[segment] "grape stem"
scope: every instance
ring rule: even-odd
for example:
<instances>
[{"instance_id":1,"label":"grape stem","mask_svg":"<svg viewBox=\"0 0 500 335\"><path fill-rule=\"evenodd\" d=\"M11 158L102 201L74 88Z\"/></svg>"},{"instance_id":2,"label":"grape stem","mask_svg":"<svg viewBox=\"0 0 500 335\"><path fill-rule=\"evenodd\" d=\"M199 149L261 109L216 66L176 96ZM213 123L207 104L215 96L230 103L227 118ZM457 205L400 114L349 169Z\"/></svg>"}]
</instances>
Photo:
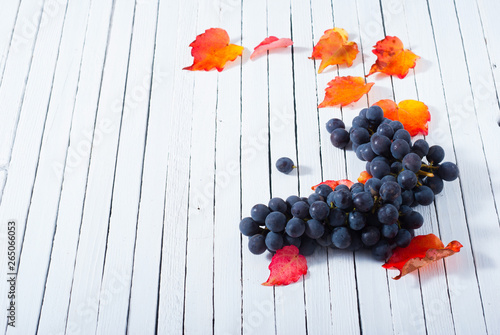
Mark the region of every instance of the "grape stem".
<instances>
[{"instance_id":1,"label":"grape stem","mask_svg":"<svg viewBox=\"0 0 500 335\"><path fill-rule=\"evenodd\" d=\"M420 170L417 173L417 175L429 177L434 177L434 174L430 172L427 172Z\"/></svg>"},{"instance_id":2,"label":"grape stem","mask_svg":"<svg viewBox=\"0 0 500 335\"><path fill-rule=\"evenodd\" d=\"M435 170L439 169L439 166L434 166L431 164L423 164L420 166L431 170Z\"/></svg>"}]
</instances>

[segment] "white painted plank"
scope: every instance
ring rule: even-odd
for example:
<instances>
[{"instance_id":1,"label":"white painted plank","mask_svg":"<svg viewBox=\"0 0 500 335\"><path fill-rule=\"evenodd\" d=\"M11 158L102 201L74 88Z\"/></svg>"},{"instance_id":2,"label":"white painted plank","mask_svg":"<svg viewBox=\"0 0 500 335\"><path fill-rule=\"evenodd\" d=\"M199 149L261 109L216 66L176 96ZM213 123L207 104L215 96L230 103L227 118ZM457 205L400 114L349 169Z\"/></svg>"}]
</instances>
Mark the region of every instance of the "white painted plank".
<instances>
[{"instance_id":1,"label":"white painted plank","mask_svg":"<svg viewBox=\"0 0 500 335\"><path fill-rule=\"evenodd\" d=\"M491 71L493 75L494 87L497 99L498 99L500 86L500 44L496 36L500 28L500 23L497 18L500 11L500 5L497 1L483 0L476 0L477 6L480 13L480 20L483 33L481 37L486 45L488 52L488 54ZM500 116L497 112L494 116L495 121L498 125L500 121ZM499 207L498 192L495 191L497 208ZM487 87L489 93L491 94L490 87ZM496 189L498 189L498 184L496 184Z\"/></svg>"},{"instance_id":2,"label":"white painted plank","mask_svg":"<svg viewBox=\"0 0 500 335\"><path fill-rule=\"evenodd\" d=\"M58 8L58 12L47 24L40 28L39 38L33 53L33 61L31 65L33 72L26 84L26 94L21 105L7 103L4 111L13 115L20 116L17 133L11 156L9 150L5 150L5 161L8 162L10 158L10 168L4 190L4 200L0 209L0 217L3 222L12 219L16 221L17 255L19 261L23 244L26 222L30 204L42 137L45 124L56 64L66 10L66 4L64 1ZM9 92L3 89L0 93L0 102L3 97L16 100L17 97L21 98L16 90L25 91L22 85L14 85ZM4 86L11 82L10 77L14 75L12 69L7 69L8 72L4 78ZM17 316L21 318L28 318L27 314L22 314L27 310L18 310ZM30 280L20 273L18 281ZM0 327L4 327L6 318L1 318ZM4 292L5 288L4 280L0 287L0 292ZM30 296L23 296L26 292L17 299L30 299ZM2 142L2 146L8 145L12 143ZM15 65L8 62L7 67ZM6 247L2 240L1 246ZM14 131L8 133L14 136ZM16 52L11 54L16 57Z\"/></svg>"},{"instance_id":3,"label":"white painted plank","mask_svg":"<svg viewBox=\"0 0 500 335\"><path fill-rule=\"evenodd\" d=\"M424 270L420 274L416 273L412 276L408 276L403 280L397 281L389 279L394 328L396 333L407 333L411 332L432 334L439 333L453 333L453 317L451 311L445 272L443 262L439 262ZM402 41L405 48L413 49L408 34L403 2L399 1L381 1L385 28L388 36L398 36ZM410 70L404 80L392 75L393 89L396 103L408 99L418 100L418 95L415 84L414 70ZM418 235L433 233L439 236L436 213L434 203L430 206L420 206L417 210L424 216L424 226L415 232ZM431 314L433 308L429 308L428 302L437 300L443 301L440 317L435 319ZM411 139L415 141L424 136L418 136ZM395 276L392 271L388 271L390 276ZM408 320L408 315L411 315L411 324ZM420 67L415 70L420 71ZM421 65L420 61L416 64ZM422 312L426 313L425 317Z\"/></svg>"},{"instance_id":4,"label":"white painted plank","mask_svg":"<svg viewBox=\"0 0 500 335\"><path fill-rule=\"evenodd\" d=\"M79 330L84 333L96 332L99 305L110 299L111 293L100 292L107 237L111 200L114 178L117 148L121 125L125 86L128 67L130 46L135 4L132 0L116 2L114 9L108 47L96 120L97 126L104 122L109 124L110 132L100 138L94 137L92 144L91 162L89 172L77 254L68 315L68 325L75 324L80 326ZM83 305L85 309L85 315L82 311Z\"/></svg>"},{"instance_id":5,"label":"white painted plank","mask_svg":"<svg viewBox=\"0 0 500 335\"><path fill-rule=\"evenodd\" d=\"M483 305L487 332L495 333L500 331L500 321L495 315L496 305L500 299L500 293L497 286L491 279L500 277L500 255L494 251L495 242L500 239L499 223L491 187L489 175L488 162L485 156L485 142L492 140L493 123L480 129L477 114L498 107L480 98L480 77L490 78L490 74L487 68L487 54L482 43L471 42L471 32L462 30L462 36L460 32L457 17L452 15L447 22L436 22L436 11L444 10L451 11L455 10L453 1L446 1L437 5L429 4L434 30L443 78L443 83L448 102L451 126L457 155L457 160L461 175L460 179L477 273ZM461 42L466 40L475 57L469 64ZM473 15L475 7L466 9L459 5L462 11L467 11L467 15ZM454 33L450 34L445 31L445 23L452 27ZM497 164L498 156L495 163L490 160L490 166ZM487 124L486 118L482 117L483 125ZM479 21L476 12L476 21L479 26ZM489 155L496 152L489 151Z\"/></svg>"},{"instance_id":6,"label":"white painted plank","mask_svg":"<svg viewBox=\"0 0 500 335\"><path fill-rule=\"evenodd\" d=\"M166 112L165 108L172 102L174 87L175 53L177 46L177 35L171 33L172 25L177 23L179 11L179 1L167 2L160 2L158 17L152 85L146 145L145 150L142 185L137 231L128 321L127 332L131 334L141 333L146 334L154 334L156 330L162 236L165 202L165 191L167 168L167 158L166 145L169 127L168 116L171 112Z\"/></svg>"},{"instance_id":7,"label":"white painted plank","mask_svg":"<svg viewBox=\"0 0 500 335\"><path fill-rule=\"evenodd\" d=\"M379 262L374 261L370 252L355 252L355 264L359 304L361 332L389 334L393 332L393 320L391 320L391 293L388 287L386 272L382 270ZM363 3L357 3L357 19L344 20L342 13L337 14L335 9L340 7L334 1L334 9L335 25L347 29L351 40L357 41L359 50L358 61L364 61L364 66L355 62L350 70L340 68L341 75L353 74L353 70L357 76L362 76L369 71L369 68L376 58L371 51L374 44L384 37L379 3L375 2ZM368 103L372 104L381 99L392 98L392 88L390 78L378 78L368 77L366 82L377 82L372 88L368 95ZM349 180L356 181L361 171L365 170L365 163L359 160L353 151L349 149L346 153ZM347 126L352 125L352 119L358 114L360 109L367 106L364 97L352 106L347 106L343 109L344 119ZM374 291L374 287L379 288ZM358 29L355 28L358 23Z\"/></svg>"},{"instance_id":8,"label":"white painted plank","mask_svg":"<svg viewBox=\"0 0 500 335\"><path fill-rule=\"evenodd\" d=\"M6 61L0 88L0 102L4 112L0 114L0 167L6 169L8 168L10 160L11 152L19 119L20 111L25 91L27 80L31 65L43 6L42 2L33 3L25 1L20 6L18 15L18 19L14 28L12 42L9 55ZM0 194L0 201L4 190L2 187Z\"/></svg>"},{"instance_id":9,"label":"white painted plank","mask_svg":"<svg viewBox=\"0 0 500 335\"><path fill-rule=\"evenodd\" d=\"M33 125L26 130L26 123L22 121L24 117L36 120L39 127L43 127L43 135L35 182L33 188L22 253L18 272L19 276L17 286L20 292L25 292L17 298L19 305L28 307L21 309L29 316L23 316L24 321L15 328L9 328L7 332L22 333L34 333L37 329L49 264L62 182L63 171L54 167L64 166L74 103L79 77L81 60L90 2L84 1L68 6L54 78L45 124L41 119L36 119L31 113L43 114L33 106L39 101L33 102L28 101L30 95L26 95L24 106L29 109L22 114L17 133L17 139L26 140L23 135L27 130L31 135L33 131ZM22 155L24 160L34 160L37 156ZM24 161L21 165L37 164ZM62 17L66 8L60 8ZM12 160L12 168L17 163ZM13 153L13 157L22 150ZM35 71L29 78L34 78Z\"/></svg>"},{"instance_id":10,"label":"white painted plank","mask_svg":"<svg viewBox=\"0 0 500 335\"><path fill-rule=\"evenodd\" d=\"M20 0L15 1L9 1L2 4L2 10L0 13L0 83L1 83L9 50L13 35L16 21L18 14L20 6Z\"/></svg>"},{"instance_id":11,"label":"white painted plank","mask_svg":"<svg viewBox=\"0 0 500 335\"><path fill-rule=\"evenodd\" d=\"M268 35L266 5L265 1L243 1L242 20L242 44L248 47L244 52L241 83L242 87L241 154L241 198L242 217L250 217L250 210L255 204L262 203L266 204L270 198L269 169L273 164L269 162L268 139L269 134L268 123L268 84L267 57L261 56L252 61L248 58L253 49ZM242 240L243 326L243 334L274 334L276 327L274 309L274 295L272 289L261 285L270 276L267 267L271 259L267 252L263 255L253 255L248 250L248 238L243 236ZM294 122L289 118L281 118L287 122Z\"/></svg>"},{"instance_id":12,"label":"white painted plank","mask_svg":"<svg viewBox=\"0 0 500 335\"><path fill-rule=\"evenodd\" d=\"M94 1L91 6L80 73L80 80L75 101L70 136L64 142L67 147L66 161L52 166L53 171L64 171L63 183L56 220L56 229L53 244L38 328L39 334L65 334L68 307L69 303L84 200L92 139L93 134L101 80L107 42L107 34L109 26L112 7L112 0L107 1ZM109 131L109 124L101 123L96 126L95 138L102 140L103 136ZM77 333L81 324L69 323L67 327L67 333ZM87 306L82 305L80 313L87 315Z\"/></svg>"},{"instance_id":13,"label":"white painted plank","mask_svg":"<svg viewBox=\"0 0 500 335\"><path fill-rule=\"evenodd\" d=\"M495 142L498 137L499 127L498 121L499 109L498 101L494 90L495 84L491 75L491 69L488 65L487 61L489 57L485 41L481 38L477 38L474 34L482 34L481 21L477 7L472 3L461 1L455 2L464 47L471 87L474 99L474 104L476 108L476 116L479 127L483 149L488 166L488 172L491 184L491 189L495 198L497 211L497 216L500 203L500 177L499 172L495 168L500 152L500 147ZM475 25L470 28L470 24Z\"/></svg>"},{"instance_id":14,"label":"white painted plank","mask_svg":"<svg viewBox=\"0 0 500 335\"><path fill-rule=\"evenodd\" d=\"M446 183L442 193L436 197L435 203L439 222L439 229L443 242L447 243L454 239L460 241L464 246L460 254L445 260L447 280L456 333L465 334L472 332L484 333L484 322L481 326L482 311L473 257L469 240L469 235L463 205L461 190L458 182ZM405 13L407 20L409 38L413 50L422 57L416 69L415 76L419 98L429 106L432 116L429 130L429 134L426 138L429 143L441 145L446 153L445 160L455 160L452 134L450 129L447 108L448 95L443 90L442 82L435 79L441 77L440 64L435 44L426 1L405 3ZM424 298L424 302L426 309L426 318L432 323L440 322L443 313L446 309L446 301L438 298L428 299ZM432 268L421 270L422 288L424 292L428 281L432 278ZM474 322L457 322L457 320L474 320ZM444 94L436 94L440 91Z\"/></svg>"},{"instance_id":15,"label":"white painted plank","mask_svg":"<svg viewBox=\"0 0 500 335\"><path fill-rule=\"evenodd\" d=\"M152 75L152 69L158 9L158 1L143 1L136 4L135 15L130 54L129 67L120 135L118 146L118 150L112 201L111 205L113 209L110 219L104 271L102 279L98 318L97 333L106 334L114 332L125 333L127 328L127 317L129 302L137 221L141 187L143 163Z\"/></svg>"},{"instance_id":16,"label":"white painted plank","mask_svg":"<svg viewBox=\"0 0 500 335\"><path fill-rule=\"evenodd\" d=\"M270 152L272 197L280 197L286 199L289 195L298 194L298 186L297 171L295 170L289 174L283 174L276 169L275 162L281 157L288 157L297 162L296 145L295 120L284 125L280 119L281 115L285 115L291 119L295 118L296 112L294 107L293 82L293 73L291 47L274 51L268 55L269 79ZM303 278L291 286L275 287L276 334L289 334L295 332L306 333L306 320L304 301ZM268 35L289 38L291 37L290 17L290 1L282 0L268 2Z\"/></svg>"},{"instance_id":17,"label":"white painted plank","mask_svg":"<svg viewBox=\"0 0 500 335\"><path fill-rule=\"evenodd\" d=\"M343 252L328 248L328 262L330 282L330 300L332 312L333 333L359 333L359 324L355 269L354 258L352 252ZM323 173L323 180L335 180L347 178L345 152L332 146L330 139L330 135L326 130L325 123L332 118L342 118L342 114L340 109L323 108L318 110ZM311 1L314 43L317 43L325 31L334 27L331 1ZM338 70L335 66L324 70L321 74L317 74L317 106L324 98L324 92L328 82L338 75ZM315 62L315 72L319 68L320 60ZM312 49L308 51L312 53Z\"/></svg>"},{"instance_id":18,"label":"white painted plank","mask_svg":"<svg viewBox=\"0 0 500 335\"><path fill-rule=\"evenodd\" d=\"M242 59L238 58L235 62L229 64L224 71L219 73L216 128L215 196L214 251L214 334L228 335L241 333L242 326L241 315L242 300L241 293L241 239L239 229L239 223L241 215L240 154L241 90L241 73ZM220 25L226 29L230 35L232 43L241 44L241 2L235 1L229 3L224 0L220 4Z\"/></svg>"},{"instance_id":19,"label":"white painted plank","mask_svg":"<svg viewBox=\"0 0 500 335\"><path fill-rule=\"evenodd\" d=\"M166 143L168 155L168 171L166 183L166 200L162 250L157 332L161 334L166 333L183 333L184 325L185 267L187 228L188 202L190 159L189 154L191 143L191 131L193 111L193 91L194 79L199 73L181 70L192 63L189 45L196 35L196 24L197 20L196 9L199 4L196 0L182 2L177 26L173 20L170 27L172 31L176 31L178 47L176 51L174 79L174 95L168 113L168 135Z\"/></svg>"},{"instance_id":20,"label":"white painted plank","mask_svg":"<svg viewBox=\"0 0 500 335\"><path fill-rule=\"evenodd\" d=\"M308 196L312 193L311 186L315 185L322 181L321 146L320 142L318 113L317 106L315 66L313 61L308 58L313 43L311 17L311 10L309 1L291 1L292 35L294 42L293 50L294 90L297 132L297 148L298 154L297 159L299 182L299 192L301 196ZM330 295L330 291L327 253L326 248L318 247L317 251L307 258L308 266L308 274L304 279L305 301L307 320L307 332L311 334L322 334L333 333ZM347 311L349 305L342 303ZM347 286L344 292L349 292Z\"/></svg>"},{"instance_id":21,"label":"white painted plank","mask_svg":"<svg viewBox=\"0 0 500 335\"><path fill-rule=\"evenodd\" d=\"M186 334L198 334L206 332L213 327L213 243L214 221L214 178L215 132L217 101L217 90L218 72L213 70L208 72L194 72L195 77L191 139L190 183L189 192L188 221L186 265L185 302L184 330ZM219 8L213 3L200 1L198 11L197 34L204 33L206 29L219 26Z\"/></svg>"}]
</instances>

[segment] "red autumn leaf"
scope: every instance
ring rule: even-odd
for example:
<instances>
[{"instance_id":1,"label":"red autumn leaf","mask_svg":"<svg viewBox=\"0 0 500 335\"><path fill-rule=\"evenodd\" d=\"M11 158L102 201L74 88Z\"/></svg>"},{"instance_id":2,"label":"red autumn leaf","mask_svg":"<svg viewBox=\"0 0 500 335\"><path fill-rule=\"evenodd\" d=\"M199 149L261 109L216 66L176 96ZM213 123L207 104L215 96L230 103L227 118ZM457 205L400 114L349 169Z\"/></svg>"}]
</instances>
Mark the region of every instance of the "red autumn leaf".
<instances>
[{"instance_id":1,"label":"red autumn leaf","mask_svg":"<svg viewBox=\"0 0 500 335\"><path fill-rule=\"evenodd\" d=\"M327 180L311 187L312 190L316 190L316 188L320 185L325 184L329 186L333 189L335 189L335 187L342 184L348 186L349 188L354 184L352 181L345 179L341 179L343 180L334 181L336 180Z\"/></svg>"},{"instance_id":2,"label":"red autumn leaf","mask_svg":"<svg viewBox=\"0 0 500 335\"><path fill-rule=\"evenodd\" d=\"M301 276L307 274L307 262L304 256L299 254L299 250L296 246L290 245L292 246L286 246L276 252L269 266L270 274L268 279L265 283L261 284L265 286L282 285L286 285L298 281Z\"/></svg>"},{"instance_id":3,"label":"red autumn leaf","mask_svg":"<svg viewBox=\"0 0 500 335\"><path fill-rule=\"evenodd\" d=\"M368 75L378 72L384 73L388 75L396 75L402 80L407 74L410 68L415 68L416 62L420 57L409 50L404 48L403 44L399 38L394 36L387 36L384 40L378 41L374 47L373 53L378 56L376 62L372 66Z\"/></svg>"},{"instance_id":4,"label":"red autumn leaf","mask_svg":"<svg viewBox=\"0 0 500 335\"><path fill-rule=\"evenodd\" d=\"M363 95L369 92L374 83L366 83L362 77L355 77L347 76L345 77L337 77L328 83L328 86L325 90L325 97L322 103L318 106L319 108L336 106L337 105L345 106L360 99Z\"/></svg>"},{"instance_id":5,"label":"red autumn leaf","mask_svg":"<svg viewBox=\"0 0 500 335\"><path fill-rule=\"evenodd\" d=\"M220 28L212 28L207 30L203 33L197 36L195 40L189 45L192 47L191 54L194 58L194 61L192 65L183 69L186 70L197 71L202 70L208 71L215 68L220 72L228 61L232 61L242 54L244 48L241 46L229 44L229 36L225 30Z\"/></svg>"},{"instance_id":6,"label":"red autumn leaf","mask_svg":"<svg viewBox=\"0 0 500 335\"><path fill-rule=\"evenodd\" d=\"M321 63L317 73L321 73L327 66L345 64L349 67L351 66L358 53L358 48L356 43L352 41L348 41L348 34L343 28L334 28L325 31L323 35L315 46L314 46L312 55L309 59L321 59Z\"/></svg>"},{"instance_id":7,"label":"red autumn leaf","mask_svg":"<svg viewBox=\"0 0 500 335\"><path fill-rule=\"evenodd\" d=\"M387 99L383 99L374 104L381 107L384 111L384 116L392 120L398 120L403 124L405 129L409 132L412 137L420 133L424 135L428 135L428 123L431 118L428 108L424 103L414 100L407 100L401 101L397 106L394 101Z\"/></svg>"},{"instance_id":8,"label":"red autumn leaf","mask_svg":"<svg viewBox=\"0 0 500 335\"><path fill-rule=\"evenodd\" d=\"M392 279L397 280L407 274L431 263L459 252L462 246L458 241L451 241L446 247L436 235L431 234L414 237L407 248L402 248L398 247L394 249L393 254L387 262L383 266L384 268L389 269L394 268L399 270L400 274Z\"/></svg>"},{"instance_id":9,"label":"red autumn leaf","mask_svg":"<svg viewBox=\"0 0 500 335\"><path fill-rule=\"evenodd\" d=\"M372 178L372 175L366 171L362 171L360 174L360 175L357 180L360 183L365 184L368 179Z\"/></svg>"},{"instance_id":10,"label":"red autumn leaf","mask_svg":"<svg viewBox=\"0 0 500 335\"><path fill-rule=\"evenodd\" d=\"M254 51L250 57L252 60L259 55L269 50L279 48L285 48L291 45L293 45L293 41L291 39L287 38L278 38L274 36L270 36L270 37L265 38L259 45L254 48Z\"/></svg>"}]
</instances>

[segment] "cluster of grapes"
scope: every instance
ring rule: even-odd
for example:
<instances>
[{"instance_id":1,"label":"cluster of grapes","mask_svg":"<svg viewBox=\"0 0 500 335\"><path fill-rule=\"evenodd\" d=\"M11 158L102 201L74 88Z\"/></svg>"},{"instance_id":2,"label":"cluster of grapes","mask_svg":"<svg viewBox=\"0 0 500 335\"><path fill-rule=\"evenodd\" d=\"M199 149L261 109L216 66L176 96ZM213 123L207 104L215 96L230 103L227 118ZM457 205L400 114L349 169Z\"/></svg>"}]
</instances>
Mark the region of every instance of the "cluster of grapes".
<instances>
[{"instance_id":1,"label":"cluster of grapes","mask_svg":"<svg viewBox=\"0 0 500 335\"><path fill-rule=\"evenodd\" d=\"M331 142L335 147L344 148L352 141L353 149L361 160L367 161L366 170L373 176L365 184L355 183L350 188L345 185L337 185L334 190L326 184L319 185L313 194L308 197L289 196L286 200L274 198L269 201L268 205L258 204L251 209L251 217L244 218L240 223L239 227L242 234L249 237L248 247L253 254L261 254L267 250L274 252L287 245L295 245L303 256L311 255L317 246L355 251L364 248L370 249L375 260L384 261L391 256L394 247L407 247L414 236L414 230L420 228L424 221L422 215L411 208L420 205L428 206L434 201L434 196L443 190L443 181L452 181L458 177L458 167L450 162L441 163L444 158L444 149L438 145L430 147L425 140L418 140L412 143L410 135L399 121L394 121L384 118L382 108L375 106L361 110L358 116L354 118L351 130L346 132L344 123L338 119L331 119L326 126L331 135Z\"/></svg>"}]
</instances>

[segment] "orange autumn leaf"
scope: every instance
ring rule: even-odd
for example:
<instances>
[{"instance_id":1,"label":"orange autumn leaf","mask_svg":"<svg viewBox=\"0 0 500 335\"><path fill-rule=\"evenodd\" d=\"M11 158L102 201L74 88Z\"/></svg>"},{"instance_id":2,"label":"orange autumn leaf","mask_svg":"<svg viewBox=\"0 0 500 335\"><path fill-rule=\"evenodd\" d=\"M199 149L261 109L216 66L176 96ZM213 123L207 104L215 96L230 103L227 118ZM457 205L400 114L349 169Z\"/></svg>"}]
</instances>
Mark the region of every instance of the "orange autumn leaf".
<instances>
[{"instance_id":1,"label":"orange autumn leaf","mask_svg":"<svg viewBox=\"0 0 500 335\"><path fill-rule=\"evenodd\" d=\"M261 284L265 286L286 285L298 281L301 276L307 274L307 262L304 256L299 254L299 250L296 246L290 245L291 246L286 246L276 252L269 266L270 274L268 279L265 283Z\"/></svg>"},{"instance_id":2,"label":"orange autumn leaf","mask_svg":"<svg viewBox=\"0 0 500 335\"><path fill-rule=\"evenodd\" d=\"M334 28L325 31L323 35L313 49L312 55L309 59L322 59L317 73L321 73L327 66L345 64L349 67L351 66L358 53L358 48L356 43L352 41L348 41L348 34L343 28Z\"/></svg>"},{"instance_id":3,"label":"orange autumn leaf","mask_svg":"<svg viewBox=\"0 0 500 335\"><path fill-rule=\"evenodd\" d=\"M424 103L414 100L405 100L396 105L394 101L387 99L383 99L374 104L379 106L383 109L385 117L394 120L398 120L403 124L405 129L409 132L412 137L420 133L424 135L428 135L428 123L431 118L428 108Z\"/></svg>"},{"instance_id":4,"label":"orange autumn leaf","mask_svg":"<svg viewBox=\"0 0 500 335\"><path fill-rule=\"evenodd\" d=\"M398 269L400 272L399 276L392 278L397 280L407 274L431 263L459 252L462 246L458 241L452 241L445 247L441 240L435 234L429 234L415 237L406 248L395 247L393 254L387 262L382 266L387 269Z\"/></svg>"},{"instance_id":5,"label":"orange autumn leaf","mask_svg":"<svg viewBox=\"0 0 500 335\"><path fill-rule=\"evenodd\" d=\"M266 51L278 48L285 48L291 45L293 45L293 41L291 39L287 38L278 38L274 36L270 36L270 37L265 38L259 45L254 48L254 51L250 57L252 60L259 55L265 53Z\"/></svg>"},{"instance_id":6,"label":"orange autumn leaf","mask_svg":"<svg viewBox=\"0 0 500 335\"><path fill-rule=\"evenodd\" d=\"M372 178L372 175L366 171L362 171L360 174L360 175L357 180L360 183L365 184L368 179Z\"/></svg>"},{"instance_id":7,"label":"orange autumn leaf","mask_svg":"<svg viewBox=\"0 0 500 335\"><path fill-rule=\"evenodd\" d=\"M319 108L337 106L337 105L344 106L357 101L365 94L369 92L374 83L366 83L362 77L356 77L346 76L344 77L337 77L328 83L328 86L325 90L325 97L322 103L318 106Z\"/></svg>"},{"instance_id":8,"label":"orange autumn leaf","mask_svg":"<svg viewBox=\"0 0 500 335\"><path fill-rule=\"evenodd\" d=\"M198 71L202 70L207 71L216 68L219 72L223 70L226 62L235 60L239 56L241 56L244 48L241 46L229 44L229 36L225 30L220 28L212 28L207 30L203 33L197 36L195 40L189 45L192 47L191 54L194 58L194 61L192 65L183 69L185 70Z\"/></svg>"},{"instance_id":9,"label":"orange autumn leaf","mask_svg":"<svg viewBox=\"0 0 500 335\"><path fill-rule=\"evenodd\" d=\"M378 72L384 73L388 75L395 75L402 79L406 76L410 68L415 68L416 62L420 57L409 50L404 48L403 44L399 38L394 36L388 36L380 41L378 41L374 47L373 53L378 56L376 62L372 66L368 75Z\"/></svg>"},{"instance_id":10,"label":"orange autumn leaf","mask_svg":"<svg viewBox=\"0 0 500 335\"><path fill-rule=\"evenodd\" d=\"M334 190L336 186L341 185L345 185L350 188L354 183L352 181L345 179L341 179L343 180L334 181L336 180L327 180L311 187L312 190L316 190L316 188L320 185L325 184L329 186Z\"/></svg>"}]
</instances>

